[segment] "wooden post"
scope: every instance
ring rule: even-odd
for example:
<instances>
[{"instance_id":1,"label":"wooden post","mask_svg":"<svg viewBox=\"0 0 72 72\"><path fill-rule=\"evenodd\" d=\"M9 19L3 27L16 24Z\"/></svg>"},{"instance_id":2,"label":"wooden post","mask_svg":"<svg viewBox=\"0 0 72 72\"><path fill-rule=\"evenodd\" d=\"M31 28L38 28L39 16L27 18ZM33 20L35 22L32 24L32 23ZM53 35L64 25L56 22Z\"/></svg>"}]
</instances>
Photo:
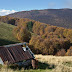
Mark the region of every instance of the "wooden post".
<instances>
[{"instance_id":1,"label":"wooden post","mask_svg":"<svg viewBox=\"0 0 72 72\"><path fill-rule=\"evenodd\" d=\"M37 69L38 67L38 61L36 59L32 59L32 65L33 69Z\"/></svg>"}]
</instances>

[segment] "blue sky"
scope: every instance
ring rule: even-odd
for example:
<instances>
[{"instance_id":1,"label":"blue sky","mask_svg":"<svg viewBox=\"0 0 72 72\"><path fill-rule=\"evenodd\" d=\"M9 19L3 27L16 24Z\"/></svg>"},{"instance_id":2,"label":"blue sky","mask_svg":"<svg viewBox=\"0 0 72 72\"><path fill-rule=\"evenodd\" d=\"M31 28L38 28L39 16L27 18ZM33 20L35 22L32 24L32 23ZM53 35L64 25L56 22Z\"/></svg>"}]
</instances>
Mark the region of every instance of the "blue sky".
<instances>
[{"instance_id":1,"label":"blue sky","mask_svg":"<svg viewBox=\"0 0 72 72\"><path fill-rule=\"evenodd\" d=\"M43 9L54 9L67 8L72 8L72 0L0 0L0 15L5 15L11 13L15 13L13 12L20 11L31 10L40 9L38 10Z\"/></svg>"}]
</instances>

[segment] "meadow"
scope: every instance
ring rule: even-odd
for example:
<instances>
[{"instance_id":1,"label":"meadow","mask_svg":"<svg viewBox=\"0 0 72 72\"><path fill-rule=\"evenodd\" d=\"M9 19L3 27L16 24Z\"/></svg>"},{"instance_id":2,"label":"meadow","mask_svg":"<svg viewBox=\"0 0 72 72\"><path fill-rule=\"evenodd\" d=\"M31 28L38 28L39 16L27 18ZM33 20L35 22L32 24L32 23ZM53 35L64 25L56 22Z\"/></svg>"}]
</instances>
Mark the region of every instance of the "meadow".
<instances>
[{"instance_id":1,"label":"meadow","mask_svg":"<svg viewBox=\"0 0 72 72\"><path fill-rule=\"evenodd\" d=\"M5 23L0 22L0 46L9 44L13 44L19 42L13 35L13 32L12 32L15 27L15 26Z\"/></svg>"},{"instance_id":2,"label":"meadow","mask_svg":"<svg viewBox=\"0 0 72 72\"><path fill-rule=\"evenodd\" d=\"M23 68L20 70L16 69L18 70L14 70L6 67L6 65L3 66L0 70L0 72L72 72L72 56L55 56L47 55L43 55L39 54L41 55L35 55L35 58L39 61L38 65L38 69L32 69L24 70Z\"/></svg>"},{"instance_id":3,"label":"meadow","mask_svg":"<svg viewBox=\"0 0 72 72\"><path fill-rule=\"evenodd\" d=\"M46 63L50 65L54 65L55 67L50 71L53 72L72 72L72 56L56 56L46 55L42 56L44 55L36 55L36 58L43 63Z\"/></svg>"}]
</instances>

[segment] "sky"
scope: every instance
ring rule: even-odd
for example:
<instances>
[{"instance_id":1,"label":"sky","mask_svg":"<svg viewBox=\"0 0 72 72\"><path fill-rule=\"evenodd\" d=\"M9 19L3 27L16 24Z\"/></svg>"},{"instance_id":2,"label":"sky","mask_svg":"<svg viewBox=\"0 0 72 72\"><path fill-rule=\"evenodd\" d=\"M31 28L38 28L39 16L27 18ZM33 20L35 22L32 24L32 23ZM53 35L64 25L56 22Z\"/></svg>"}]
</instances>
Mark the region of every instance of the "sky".
<instances>
[{"instance_id":1,"label":"sky","mask_svg":"<svg viewBox=\"0 0 72 72\"><path fill-rule=\"evenodd\" d=\"M72 10L72 0L0 0L0 16L2 16L12 13L20 11L25 11L34 10L47 9L58 9L67 8L71 8Z\"/></svg>"}]
</instances>

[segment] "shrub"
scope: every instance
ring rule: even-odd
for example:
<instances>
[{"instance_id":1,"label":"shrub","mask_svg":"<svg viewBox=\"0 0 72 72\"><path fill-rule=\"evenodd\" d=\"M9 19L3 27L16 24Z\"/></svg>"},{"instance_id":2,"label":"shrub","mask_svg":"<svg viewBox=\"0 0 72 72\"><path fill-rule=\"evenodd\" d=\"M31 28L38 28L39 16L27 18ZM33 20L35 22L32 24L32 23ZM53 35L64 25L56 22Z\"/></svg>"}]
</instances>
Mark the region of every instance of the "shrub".
<instances>
[{"instance_id":1,"label":"shrub","mask_svg":"<svg viewBox=\"0 0 72 72\"><path fill-rule=\"evenodd\" d=\"M72 46L67 50L66 55L67 56L72 56Z\"/></svg>"},{"instance_id":2,"label":"shrub","mask_svg":"<svg viewBox=\"0 0 72 72\"><path fill-rule=\"evenodd\" d=\"M66 53L65 49L62 49L58 51L56 55L59 56L65 56L65 52Z\"/></svg>"},{"instance_id":3,"label":"shrub","mask_svg":"<svg viewBox=\"0 0 72 72\"><path fill-rule=\"evenodd\" d=\"M10 19L8 22L8 24L16 25L15 24L15 19Z\"/></svg>"}]
</instances>

